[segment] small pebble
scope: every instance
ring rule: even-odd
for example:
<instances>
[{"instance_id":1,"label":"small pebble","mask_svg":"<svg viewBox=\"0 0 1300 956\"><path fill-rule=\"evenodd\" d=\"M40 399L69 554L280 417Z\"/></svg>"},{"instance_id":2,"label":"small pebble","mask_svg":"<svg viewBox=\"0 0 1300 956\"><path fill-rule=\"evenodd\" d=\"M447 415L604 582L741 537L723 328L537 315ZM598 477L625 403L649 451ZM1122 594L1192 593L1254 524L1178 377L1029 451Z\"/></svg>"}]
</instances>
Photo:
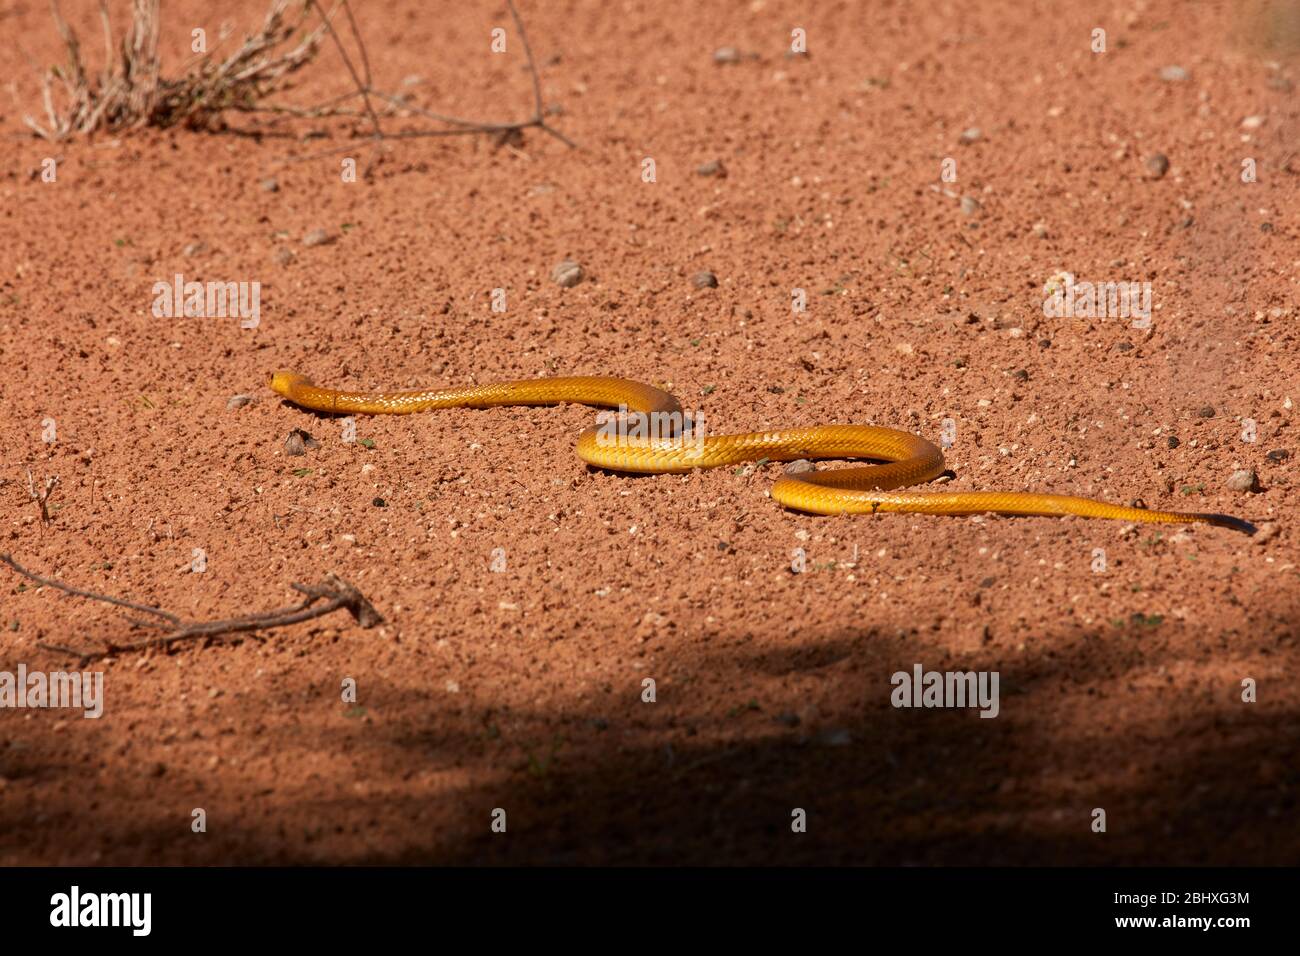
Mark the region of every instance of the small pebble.
<instances>
[{"instance_id":1,"label":"small pebble","mask_svg":"<svg viewBox=\"0 0 1300 956\"><path fill-rule=\"evenodd\" d=\"M329 233L323 229L314 229L306 234L302 241L304 246L312 247L329 243L331 240Z\"/></svg>"},{"instance_id":2,"label":"small pebble","mask_svg":"<svg viewBox=\"0 0 1300 956\"><path fill-rule=\"evenodd\" d=\"M563 260L554 267L551 274L553 280L562 287L567 288L575 286L582 280L584 274L580 264L572 260Z\"/></svg>"},{"instance_id":3,"label":"small pebble","mask_svg":"<svg viewBox=\"0 0 1300 956\"><path fill-rule=\"evenodd\" d=\"M237 394L228 399L227 405L227 409L237 409L249 404L256 400L254 396L243 394Z\"/></svg>"},{"instance_id":4,"label":"small pebble","mask_svg":"<svg viewBox=\"0 0 1300 956\"><path fill-rule=\"evenodd\" d=\"M982 130L978 127L970 127L963 131L959 137L959 143L967 145L976 142L982 137Z\"/></svg>"},{"instance_id":5,"label":"small pebble","mask_svg":"<svg viewBox=\"0 0 1300 956\"><path fill-rule=\"evenodd\" d=\"M1188 77L1188 71L1180 66L1174 65L1169 65L1160 69L1159 74L1160 79L1166 82L1178 82L1185 81Z\"/></svg>"},{"instance_id":6,"label":"small pebble","mask_svg":"<svg viewBox=\"0 0 1300 956\"><path fill-rule=\"evenodd\" d=\"M274 254L275 261L280 265L286 265L293 261L294 255L292 251L286 247L282 246L277 248Z\"/></svg>"},{"instance_id":7,"label":"small pebble","mask_svg":"<svg viewBox=\"0 0 1300 956\"><path fill-rule=\"evenodd\" d=\"M1265 121L1265 117L1261 115L1252 115L1243 119L1241 123L1242 128L1249 130L1257 129L1263 125Z\"/></svg>"},{"instance_id":8,"label":"small pebble","mask_svg":"<svg viewBox=\"0 0 1300 956\"><path fill-rule=\"evenodd\" d=\"M737 63L741 60L741 56L739 52L735 47L727 46L716 49L713 55L714 62L718 64L732 64Z\"/></svg>"},{"instance_id":9,"label":"small pebble","mask_svg":"<svg viewBox=\"0 0 1300 956\"><path fill-rule=\"evenodd\" d=\"M1265 457L1269 460L1276 463L1281 463L1288 459L1290 455L1288 450L1284 449L1277 449L1268 452Z\"/></svg>"},{"instance_id":10,"label":"small pebble","mask_svg":"<svg viewBox=\"0 0 1300 956\"><path fill-rule=\"evenodd\" d=\"M1046 239L1049 234L1046 224L1040 222L1033 225L1032 232L1034 236L1040 239Z\"/></svg>"},{"instance_id":11,"label":"small pebble","mask_svg":"<svg viewBox=\"0 0 1300 956\"><path fill-rule=\"evenodd\" d=\"M301 429L293 429L286 438L285 446L286 454L290 456L301 456L306 454L306 450L320 447L320 443Z\"/></svg>"},{"instance_id":12,"label":"small pebble","mask_svg":"<svg viewBox=\"0 0 1300 956\"><path fill-rule=\"evenodd\" d=\"M182 253L187 257L192 257L200 255L208 251L208 247L206 243L199 241L190 243L183 247Z\"/></svg>"},{"instance_id":13,"label":"small pebble","mask_svg":"<svg viewBox=\"0 0 1300 956\"><path fill-rule=\"evenodd\" d=\"M692 278L692 282L695 287L700 289L709 288L715 288L719 285L716 276L712 273L707 271L703 271L695 274Z\"/></svg>"},{"instance_id":14,"label":"small pebble","mask_svg":"<svg viewBox=\"0 0 1300 956\"><path fill-rule=\"evenodd\" d=\"M1167 439L1168 448L1175 449L1179 447L1181 443L1179 438L1170 435Z\"/></svg>"},{"instance_id":15,"label":"small pebble","mask_svg":"<svg viewBox=\"0 0 1300 956\"><path fill-rule=\"evenodd\" d=\"M805 459L799 459L789 462L783 469L785 473L790 475L799 474L815 471L816 467L812 461Z\"/></svg>"},{"instance_id":16,"label":"small pebble","mask_svg":"<svg viewBox=\"0 0 1300 956\"><path fill-rule=\"evenodd\" d=\"M1025 382L1029 380L1030 374L1027 369L1022 368L1015 371L1012 376L1017 382Z\"/></svg>"},{"instance_id":17,"label":"small pebble","mask_svg":"<svg viewBox=\"0 0 1300 956\"><path fill-rule=\"evenodd\" d=\"M1226 485L1229 490L1237 492L1253 492L1258 489L1257 474L1251 469L1241 469L1233 472L1227 481Z\"/></svg>"},{"instance_id":18,"label":"small pebble","mask_svg":"<svg viewBox=\"0 0 1300 956\"><path fill-rule=\"evenodd\" d=\"M1154 153L1147 157L1145 164L1147 170L1150 177L1154 179L1162 178L1168 170L1170 163L1168 157L1162 153Z\"/></svg>"},{"instance_id":19,"label":"small pebble","mask_svg":"<svg viewBox=\"0 0 1300 956\"><path fill-rule=\"evenodd\" d=\"M1134 347L1132 343L1127 341L1122 341L1116 344L1116 348L1118 351L1125 352L1131 351Z\"/></svg>"},{"instance_id":20,"label":"small pebble","mask_svg":"<svg viewBox=\"0 0 1300 956\"><path fill-rule=\"evenodd\" d=\"M278 192L280 188L278 181L274 178L268 178L261 180L260 185L264 191L274 193Z\"/></svg>"},{"instance_id":21,"label":"small pebble","mask_svg":"<svg viewBox=\"0 0 1300 956\"><path fill-rule=\"evenodd\" d=\"M968 216L974 215L980 210L981 206L978 200L970 196L963 196L960 201L960 206L962 213Z\"/></svg>"},{"instance_id":22,"label":"small pebble","mask_svg":"<svg viewBox=\"0 0 1300 956\"><path fill-rule=\"evenodd\" d=\"M382 508L386 507L386 501L381 497L375 497L372 502L373 507Z\"/></svg>"},{"instance_id":23,"label":"small pebble","mask_svg":"<svg viewBox=\"0 0 1300 956\"><path fill-rule=\"evenodd\" d=\"M1199 417L1206 418L1213 418L1215 414L1215 409L1211 406L1208 405L1201 408L1198 413Z\"/></svg>"},{"instance_id":24,"label":"small pebble","mask_svg":"<svg viewBox=\"0 0 1300 956\"><path fill-rule=\"evenodd\" d=\"M1275 537L1278 533L1278 526L1273 522L1263 522L1257 528L1257 532L1253 539L1255 544L1261 544Z\"/></svg>"},{"instance_id":25,"label":"small pebble","mask_svg":"<svg viewBox=\"0 0 1300 956\"><path fill-rule=\"evenodd\" d=\"M721 160L713 159L700 165L697 169L697 174L701 176L724 178L727 176L727 171Z\"/></svg>"}]
</instances>

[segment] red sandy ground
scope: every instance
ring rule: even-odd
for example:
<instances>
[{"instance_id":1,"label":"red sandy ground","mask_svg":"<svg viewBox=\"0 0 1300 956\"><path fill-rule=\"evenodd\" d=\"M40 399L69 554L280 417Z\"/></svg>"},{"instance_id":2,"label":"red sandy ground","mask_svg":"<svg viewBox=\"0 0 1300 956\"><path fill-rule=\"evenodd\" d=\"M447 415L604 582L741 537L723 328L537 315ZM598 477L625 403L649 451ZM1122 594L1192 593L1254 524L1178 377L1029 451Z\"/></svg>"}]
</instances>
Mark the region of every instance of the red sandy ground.
<instances>
[{"instance_id":1,"label":"red sandy ground","mask_svg":"<svg viewBox=\"0 0 1300 956\"><path fill-rule=\"evenodd\" d=\"M277 135L157 131L49 145L26 134L20 115L40 102L30 66L62 55L44 2L0 5L0 77L18 81L18 103L4 102L0 276L0 551L65 582L211 619L293 602L288 584L335 571L366 592L388 623L365 631L341 614L242 640L106 660L106 714L96 722L59 710L0 710L0 863L1145 863L1296 863L1299 717L1296 476L1298 183L1295 37L1276 5L943 3L523 3L553 124L581 146L575 151L534 129L517 147L464 138L391 143L370 182L341 183L339 157L280 163L352 143L346 123L231 121ZM565 374L616 374L669 387L717 433L858 420L939 436L943 418L957 422L950 488L1034 489L1243 516L1271 529L1254 539L1218 528L1029 518L815 517L783 512L766 495L780 465L640 479L587 471L572 450L593 412L573 405L359 419L360 444L343 443L341 422L286 406L265 387L271 370L292 367L336 387L410 387ZM410 90L424 107L497 120L527 116L531 89L518 44L491 55L489 29L510 24L502 4L358 4L379 87ZM85 645L138 638L120 610L31 587L0 567L0 670L73 667L37 642ZM1157 311L1148 331L1120 319L1044 318L1041 285L1059 269L1093 281L1151 281ZM913 666L1001 672L1002 714L891 708L889 675ZM153 282L186 278L262 282L262 321L153 318ZM205 2L166 2L164 49L176 65L195 24L218 29ZM349 86L328 49L293 99L314 103ZM60 479L49 526L27 498L25 469ZM67 11L93 58L101 47L92 4ZM241 31L260 21L264 0L222 4ZM587 278L564 290L549 275L561 258L580 260ZM322 443L303 457L285 456L285 435L302 427ZM1262 491L1246 495L1224 487L1234 469L1256 468ZM793 27L807 30L809 58L785 57ZM59 158L57 184L39 178L46 156ZM791 313L793 288L809 290L808 312ZM808 833L791 833L792 808L808 811ZM944 157L958 160L957 183L939 181ZM1160 179L1144 163L1157 151L1171 163ZM508 290L508 312L491 311L491 289ZM490 832L492 809L507 810L507 833ZM1107 53L1088 49L1096 26L1107 29ZM207 810L207 833L190 832L193 808ZM1242 679L1258 682L1258 703L1241 702ZM358 682L357 706L339 699L347 677ZM740 63L715 64L721 46L741 50ZM794 549L806 549L808 573L790 572ZM190 573L193 548L207 552L207 572ZM718 275L716 290L691 284L702 269ZM729 176L696 174L719 158ZM302 245L318 227L335 241Z\"/></svg>"}]
</instances>

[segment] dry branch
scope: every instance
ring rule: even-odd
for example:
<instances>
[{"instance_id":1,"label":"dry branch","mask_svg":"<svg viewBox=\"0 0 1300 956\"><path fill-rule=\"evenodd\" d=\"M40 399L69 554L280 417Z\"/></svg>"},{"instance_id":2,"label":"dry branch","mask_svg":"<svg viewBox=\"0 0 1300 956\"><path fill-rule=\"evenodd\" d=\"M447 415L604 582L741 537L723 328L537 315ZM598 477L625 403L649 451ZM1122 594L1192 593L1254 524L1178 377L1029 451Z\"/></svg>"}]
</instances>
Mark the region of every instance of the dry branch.
<instances>
[{"instance_id":1,"label":"dry branch","mask_svg":"<svg viewBox=\"0 0 1300 956\"><path fill-rule=\"evenodd\" d=\"M160 620L129 619L134 627L153 628L163 632L149 638L122 644L108 642L103 650L89 650L39 643L43 649L80 658L80 665L118 653L170 647L179 642L286 626L324 616L345 608L362 628L372 628L385 620L360 591L333 573L328 573L315 585L290 584L293 589L304 595L304 599L295 605L216 621L186 621L174 613L155 607L79 588L35 574L21 566L10 554L0 552L0 561L27 579L71 595L107 603L148 614Z\"/></svg>"}]
</instances>

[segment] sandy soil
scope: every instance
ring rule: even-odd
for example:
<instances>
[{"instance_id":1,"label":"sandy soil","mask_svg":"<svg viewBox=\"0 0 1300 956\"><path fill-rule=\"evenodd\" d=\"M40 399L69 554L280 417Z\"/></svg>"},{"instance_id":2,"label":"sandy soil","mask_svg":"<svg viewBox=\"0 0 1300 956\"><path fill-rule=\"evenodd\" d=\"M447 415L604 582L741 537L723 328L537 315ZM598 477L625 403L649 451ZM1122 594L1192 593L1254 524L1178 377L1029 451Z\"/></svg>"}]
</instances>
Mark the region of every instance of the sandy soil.
<instances>
[{"instance_id":1,"label":"sandy soil","mask_svg":"<svg viewBox=\"0 0 1300 956\"><path fill-rule=\"evenodd\" d=\"M1297 863L1300 718L1296 469L1299 75L1281 4L1078 3L604 3L523 3L551 121L578 149L536 132L500 149L481 137L391 143L370 182L342 183L339 155L283 164L330 149L371 156L345 123L232 120L272 134L147 132L51 145L25 134L20 107L4 99L0 272L0 547L37 572L202 619L293 603L289 585L335 571L370 597L387 623L365 631L340 614L239 641L108 658L102 719L59 710L0 710L0 863ZM953 488L1051 491L1242 516L1266 529L1252 538L1223 529L1038 518L810 517L781 511L766 495L780 465L641 479L587 471L572 450L593 412L577 406L359 419L350 444L339 421L284 405L265 385L279 367L340 387L410 387L565 374L616 374L669 387L717 433L859 420L938 436L951 418ZM510 24L503 4L396 1L360 13L380 87L409 90L424 107L497 120L528 115L531 86L517 42L492 55L489 30ZM124 611L32 587L0 567L0 669L60 670L77 662L37 646L137 639ZM1000 673L1001 714L893 708L890 676L914 666ZM1091 281L1151 282L1153 321L1043 315L1043 283L1061 270ZM152 284L174 277L261 283L261 320L154 317ZM38 105L30 64L61 55L44 2L0 3L0 76ZM219 27L199 1L164 3L171 64L194 26ZM328 52L294 99L316 102L349 86ZM47 527L27 495L27 469L60 479ZM240 30L261 20L262 0L222 4ZM585 279L562 289L550 272L564 258L580 261ZM98 51L92 5L67 13ZM320 441L301 458L284 451L294 428ZM1236 470L1256 470L1257 493L1227 488ZM793 27L806 29L809 56L787 56ZM792 809L807 810L807 833L791 832Z\"/></svg>"}]
</instances>

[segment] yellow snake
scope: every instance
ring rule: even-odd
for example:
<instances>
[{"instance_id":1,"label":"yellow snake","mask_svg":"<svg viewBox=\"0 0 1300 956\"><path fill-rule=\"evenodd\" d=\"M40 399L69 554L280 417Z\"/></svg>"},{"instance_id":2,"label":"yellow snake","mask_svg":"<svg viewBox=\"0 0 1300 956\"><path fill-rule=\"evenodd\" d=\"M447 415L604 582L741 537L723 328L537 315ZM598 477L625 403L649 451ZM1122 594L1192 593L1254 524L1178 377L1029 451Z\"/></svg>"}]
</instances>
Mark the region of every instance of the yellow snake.
<instances>
[{"instance_id":1,"label":"yellow snake","mask_svg":"<svg viewBox=\"0 0 1300 956\"><path fill-rule=\"evenodd\" d=\"M319 387L301 374L279 370L271 377L271 390L299 406L320 412L346 414L403 414L441 408L540 405L575 403L620 410L603 426L582 431L575 450L583 461L606 470L640 473L677 473L753 461L789 461L801 459L868 459L887 463L781 476L771 487L771 497L786 508L820 514L895 512L953 515L987 513L1054 516L1071 515L1151 523L1199 522L1254 533L1250 523L1227 515L1146 510L1072 496L1040 493L976 491L928 492L893 490L932 480L946 471L941 449L923 438L890 428L861 425L834 425L704 437L671 394L643 383L612 377L562 377L414 391L348 392Z\"/></svg>"}]
</instances>

